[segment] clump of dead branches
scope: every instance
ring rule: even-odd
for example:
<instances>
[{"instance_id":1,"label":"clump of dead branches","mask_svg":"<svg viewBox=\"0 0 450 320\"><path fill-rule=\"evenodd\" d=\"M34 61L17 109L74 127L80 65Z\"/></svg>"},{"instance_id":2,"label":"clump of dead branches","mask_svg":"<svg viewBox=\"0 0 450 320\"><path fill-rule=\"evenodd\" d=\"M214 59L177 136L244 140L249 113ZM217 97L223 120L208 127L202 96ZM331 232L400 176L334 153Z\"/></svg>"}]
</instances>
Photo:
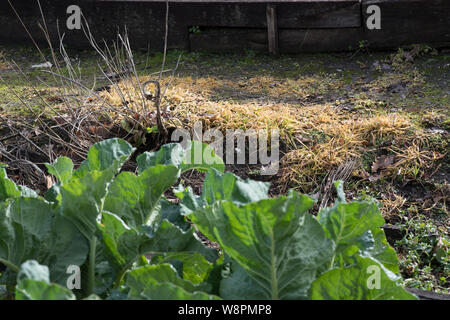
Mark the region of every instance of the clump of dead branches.
<instances>
[{"instance_id":1,"label":"clump of dead branches","mask_svg":"<svg viewBox=\"0 0 450 320\"><path fill-rule=\"evenodd\" d=\"M47 76L47 80L37 79L39 83L48 89L44 94L36 85L36 79L31 79L21 66L12 59L5 61L9 68L18 74L31 93L32 99L17 91L0 76L0 80L20 103L20 112L14 115L2 116L0 120L0 161L6 163L11 174L21 183L35 188L50 183L42 167L45 162L53 162L57 156L69 156L76 164L84 159L90 146L98 141L112 137L119 137L128 140L136 145L146 144L149 131L154 134L154 148L167 141L168 134L165 124L164 116L170 117L168 110L161 110L161 101L164 97L170 81L162 88L161 81L164 73L172 71L173 77L181 57L173 70L165 70L167 46L168 24L166 20L166 32L163 61L161 71L156 74L157 79L142 83L137 69L127 31L118 34L115 43L97 42L84 18L82 29L89 43L98 55L98 71L101 75L92 79L85 75L78 61L70 56L64 44L64 36L58 29L59 43L57 47L52 43L41 6L38 0L42 18L40 26L47 40L50 54L46 56L36 42L32 39L44 63L51 67L41 69L40 74ZM120 104L110 103L109 94L120 97ZM169 6L167 1L167 19Z\"/></svg>"}]
</instances>

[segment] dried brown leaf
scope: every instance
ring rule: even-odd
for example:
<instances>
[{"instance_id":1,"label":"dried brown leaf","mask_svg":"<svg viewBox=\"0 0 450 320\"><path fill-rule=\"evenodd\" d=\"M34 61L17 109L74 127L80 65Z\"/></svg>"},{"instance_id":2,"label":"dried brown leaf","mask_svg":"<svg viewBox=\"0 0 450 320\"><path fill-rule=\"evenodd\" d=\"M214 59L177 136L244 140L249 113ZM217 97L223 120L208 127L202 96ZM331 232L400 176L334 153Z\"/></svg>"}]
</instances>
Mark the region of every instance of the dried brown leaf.
<instances>
[{"instance_id":1,"label":"dried brown leaf","mask_svg":"<svg viewBox=\"0 0 450 320\"><path fill-rule=\"evenodd\" d=\"M47 189L50 189L54 184L53 178L50 176L46 176L46 183Z\"/></svg>"},{"instance_id":2,"label":"dried brown leaf","mask_svg":"<svg viewBox=\"0 0 450 320\"><path fill-rule=\"evenodd\" d=\"M386 156L387 155L383 155L379 157L378 157L374 163L372 165L372 173L375 173L379 171L387 168L393 165L395 157L394 155L390 155Z\"/></svg>"}]
</instances>

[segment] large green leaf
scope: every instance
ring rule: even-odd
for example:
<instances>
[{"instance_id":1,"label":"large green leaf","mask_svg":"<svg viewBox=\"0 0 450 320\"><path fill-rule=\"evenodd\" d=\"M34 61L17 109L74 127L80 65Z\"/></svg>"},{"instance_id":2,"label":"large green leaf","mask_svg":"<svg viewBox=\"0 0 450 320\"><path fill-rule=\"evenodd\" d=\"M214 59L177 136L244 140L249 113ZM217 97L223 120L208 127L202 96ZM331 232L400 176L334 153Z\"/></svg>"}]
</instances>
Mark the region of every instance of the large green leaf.
<instances>
[{"instance_id":1,"label":"large green leaf","mask_svg":"<svg viewBox=\"0 0 450 320\"><path fill-rule=\"evenodd\" d=\"M131 228L119 217L113 214L108 213L104 213L102 223L100 227L103 235L104 242L112 260L117 269L123 271L130 267L133 262L143 255L171 253L197 253L202 255L209 261L214 262L217 258L218 254L216 250L208 248L199 240L195 233L193 227L185 232L165 219L159 222L157 228L147 225L143 225L137 228Z\"/></svg>"},{"instance_id":2,"label":"large green leaf","mask_svg":"<svg viewBox=\"0 0 450 320\"><path fill-rule=\"evenodd\" d=\"M354 245L359 242L362 236L369 230L373 228L382 226L384 224L384 220L380 214L377 205L373 202L355 202L349 203L343 203L339 202L333 207L324 209L319 212L318 219L326 231L327 235L336 242L336 254L343 252L346 248Z\"/></svg>"},{"instance_id":3,"label":"large green leaf","mask_svg":"<svg viewBox=\"0 0 450 320\"><path fill-rule=\"evenodd\" d=\"M123 164L135 150L130 144L123 140L115 138L94 144L89 150L87 159L83 162L79 169L73 172L73 164L71 160L65 157L61 157L56 160L54 164L46 164L48 171L56 177L59 181L46 192L45 197L50 202L61 202L61 186L70 182L74 175L78 181L88 181L93 177L83 177L90 172L102 172L107 178L115 175ZM80 221L76 222L74 217L71 219L81 227ZM106 190L107 184L100 190ZM82 231L89 234L87 229Z\"/></svg>"},{"instance_id":4,"label":"large green leaf","mask_svg":"<svg viewBox=\"0 0 450 320\"><path fill-rule=\"evenodd\" d=\"M148 168L138 176L130 172L124 172L118 175L111 185L104 204L104 210L115 214L122 218L130 227L136 227L145 224L151 224L159 218L160 212L156 209L161 198L165 191L175 184L179 176L179 171L174 165L157 165Z\"/></svg>"},{"instance_id":5,"label":"large green leaf","mask_svg":"<svg viewBox=\"0 0 450 320\"><path fill-rule=\"evenodd\" d=\"M227 173L223 174L215 170L211 170L207 175L204 182L201 196L196 196L190 187L186 188L182 188L175 190L176 195L181 199L181 214L188 215L195 211L212 206L215 202L227 200L232 202L239 206L268 198L269 184L267 183L250 180L244 180L231 173ZM212 230L206 226L212 226L213 224L204 224L203 232L211 241L216 241Z\"/></svg>"},{"instance_id":6,"label":"large green leaf","mask_svg":"<svg viewBox=\"0 0 450 320\"><path fill-rule=\"evenodd\" d=\"M225 166L223 160L215 154L214 150L210 146L199 141L190 141L184 157L180 167L181 171L184 172L189 170L194 169L201 171L209 171L210 169L214 169L220 172L224 172Z\"/></svg>"},{"instance_id":7,"label":"large green leaf","mask_svg":"<svg viewBox=\"0 0 450 320\"><path fill-rule=\"evenodd\" d=\"M192 169L196 169L202 171L206 171L213 169L223 172L225 168L223 160L215 154L213 149L206 144L204 144L198 141L191 141L187 149L183 149L181 145L176 143L167 144L162 146L159 151L150 153L146 152L137 157L138 167L138 172L141 173L148 168L159 164L162 165L173 165L180 169L182 173Z\"/></svg>"},{"instance_id":8,"label":"large green leaf","mask_svg":"<svg viewBox=\"0 0 450 320\"><path fill-rule=\"evenodd\" d=\"M185 188L181 187L175 191L178 197L182 199L182 206L185 207L185 212L191 212L208 205L212 205L215 201L229 200L240 206L252 202L267 199L270 185L267 183L251 180L250 179L244 180L231 173L221 173L215 170L211 170L207 175L204 182L201 195L199 196L194 195L191 188Z\"/></svg>"},{"instance_id":9,"label":"large green leaf","mask_svg":"<svg viewBox=\"0 0 450 320\"><path fill-rule=\"evenodd\" d=\"M226 300L240 300L244 299L249 300L264 300L268 298L267 293L261 285L246 272L244 268L239 265L235 260L230 263L230 274L222 278L220 282L220 287L219 291L222 298Z\"/></svg>"},{"instance_id":10,"label":"large green leaf","mask_svg":"<svg viewBox=\"0 0 450 320\"><path fill-rule=\"evenodd\" d=\"M16 300L76 300L75 295L69 290L57 284L40 281L26 279L19 282L19 283L16 287Z\"/></svg>"},{"instance_id":11,"label":"large green leaf","mask_svg":"<svg viewBox=\"0 0 450 320\"><path fill-rule=\"evenodd\" d=\"M150 240L144 243L142 247L143 252L180 252L182 251L190 253L198 253L205 257L209 262L215 262L218 257L218 253L216 249L206 247L199 238L196 233L194 228L184 231L166 220L163 220L161 225L155 233L149 234Z\"/></svg>"},{"instance_id":12,"label":"large green leaf","mask_svg":"<svg viewBox=\"0 0 450 320\"><path fill-rule=\"evenodd\" d=\"M318 300L417 300L415 296L409 293L399 285L396 281L392 280L393 275L388 275L389 271L382 266L376 260L369 258L356 257L356 263L350 266L337 268L331 270L325 273L313 282L310 292L311 299Z\"/></svg>"},{"instance_id":13,"label":"large green leaf","mask_svg":"<svg viewBox=\"0 0 450 320\"><path fill-rule=\"evenodd\" d=\"M177 275L177 271L169 264L162 264L158 265L151 265L136 269L129 273L126 280L126 285L130 288L129 295L129 299L135 299L139 300L143 299L156 300L211 300L220 299L217 297L200 291L204 287L195 285L188 281L184 280Z\"/></svg>"},{"instance_id":14,"label":"large green leaf","mask_svg":"<svg viewBox=\"0 0 450 320\"><path fill-rule=\"evenodd\" d=\"M138 156L136 160L138 164L138 174L140 174L149 168L158 165L171 165L175 166L179 168L182 162L186 152L179 143L170 143L162 146L159 151L153 152L145 152Z\"/></svg>"},{"instance_id":15,"label":"large green leaf","mask_svg":"<svg viewBox=\"0 0 450 320\"><path fill-rule=\"evenodd\" d=\"M187 221L185 216L183 215L182 208L179 204L175 204L162 197L160 201L160 206L161 218L167 220L178 227L184 231L191 229L191 224Z\"/></svg>"},{"instance_id":16,"label":"large green leaf","mask_svg":"<svg viewBox=\"0 0 450 320\"><path fill-rule=\"evenodd\" d=\"M128 142L118 139L111 139L97 143L90 148L87 158L79 169L75 171L71 179L60 188L61 198L61 211L63 215L70 219L87 239L91 239L97 230L97 223L103 210L104 202L109 186L125 161L130 157L134 150Z\"/></svg>"},{"instance_id":17,"label":"large green leaf","mask_svg":"<svg viewBox=\"0 0 450 320\"><path fill-rule=\"evenodd\" d=\"M331 258L329 267L338 266L344 266L345 264L352 263L352 258L354 254L359 253L379 259L388 268L396 274L398 271L398 261L395 252L389 245L386 240L384 233L380 228L385 222L378 208L377 204L373 201L354 201L348 204L343 198L343 192L341 189L341 200L338 200L333 207L323 209L318 213L318 218L328 237L336 244L335 251Z\"/></svg>"},{"instance_id":18,"label":"large green leaf","mask_svg":"<svg viewBox=\"0 0 450 320\"><path fill-rule=\"evenodd\" d=\"M399 264L396 252L388 243L383 229L379 228L374 228L367 232L367 236L371 238L369 245L360 250L362 256L368 256L374 258L384 265L386 268L395 273L399 273Z\"/></svg>"},{"instance_id":19,"label":"large green leaf","mask_svg":"<svg viewBox=\"0 0 450 320\"><path fill-rule=\"evenodd\" d=\"M40 264L33 260L29 260L21 265L18 275L18 283L16 287L16 300L75 300L76 298L74 294L69 290L57 284L50 283L48 267Z\"/></svg>"},{"instance_id":20,"label":"large green leaf","mask_svg":"<svg viewBox=\"0 0 450 320\"><path fill-rule=\"evenodd\" d=\"M35 198L18 198L0 205L0 261L7 266L13 271L18 272L19 266L27 260L32 259L40 261L44 260L49 253L49 249L47 241L51 230L52 220L52 206L45 202Z\"/></svg>"},{"instance_id":21,"label":"large green leaf","mask_svg":"<svg viewBox=\"0 0 450 320\"><path fill-rule=\"evenodd\" d=\"M115 215L110 213L104 212L102 216L102 222L100 228L102 235L103 242L112 260L117 267L120 268L126 265L128 260L135 259L140 247L137 246L133 248L132 252L126 252L124 257L119 250L119 246L124 246L119 243L121 236L128 231L136 233L136 231L132 230L126 224L121 218Z\"/></svg>"},{"instance_id":22,"label":"large green leaf","mask_svg":"<svg viewBox=\"0 0 450 320\"><path fill-rule=\"evenodd\" d=\"M8 178L6 173L6 169L0 167L0 201L4 201L9 198L13 198L20 197L21 194L17 187L15 183Z\"/></svg>"},{"instance_id":23,"label":"large green leaf","mask_svg":"<svg viewBox=\"0 0 450 320\"><path fill-rule=\"evenodd\" d=\"M270 185L267 183L251 180L250 179L244 180L231 173L227 173L223 174L217 171L212 170L205 179L201 196L205 204L212 204L217 201L227 200L231 200L237 205L242 205L268 198L268 192Z\"/></svg>"},{"instance_id":24,"label":"large green leaf","mask_svg":"<svg viewBox=\"0 0 450 320\"><path fill-rule=\"evenodd\" d=\"M70 275L66 272L69 266L82 266L87 258L89 250L89 244L87 240L78 230L73 223L59 213L56 213L53 222L51 230L51 235L48 241L51 253L47 259L43 263L49 266L51 281L59 284L65 286Z\"/></svg>"},{"instance_id":25,"label":"large green leaf","mask_svg":"<svg viewBox=\"0 0 450 320\"><path fill-rule=\"evenodd\" d=\"M97 222L100 217L102 211L104 200L107 194L107 188L113 179L115 174L115 170L107 170L101 171L94 171L85 173L82 177L73 176L71 180L60 188L61 196L61 210L62 214L73 222L79 230L87 239L91 239L97 229Z\"/></svg>"},{"instance_id":26,"label":"large green leaf","mask_svg":"<svg viewBox=\"0 0 450 320\"><path fill-rule=\"evenodd\" d=\"M89 150L87 159L86 159L75 173L79 176L88 171L102 171L111 169L117 172L123 164L131 155L136 150L129 143L121 139L115 138L99 142L93 145Z\"/></svg>"},{"instance_id":27,"label":"large green leaf","mask_svg":"<svg viewBox=\"0 0 450 320\"><path fill-rule=\"evenodd\" d=\"M231 173L221 173L215 170L211 170L207 175L204 182L201 196L195 195L190 187L186 188L181 187L175 191L176 195L181 199L181 213L189 217L195 222L200 222L202 227L201 231L209 240L217 242L214 233L213 228L215 224L213 213L208 212L213 210L215 202L228 201L233 202L235 205L240 206L268 198L269 184L248 179L244 180ZM195 216L188 216L193 213L196 212Z\"/></svg>"},{"instance_id":28,"label":"large green leaf","mask_svg":"<svg viewBox=\"0 0 450 320\"><path fill-rule=\"evenodd\" d=\"M48 170L48 172L57 178L59 183L62 185L68 182L72 176L74 166L72 160L66 157L60 157L56 159L56 161L52 164L45 163L47 164L45 164Z\"/></svg>"},{"instance_id":29,"label":"large green leaf","mask_svg":"<svg viewBox=\"0 0 450 320\"><path fill-rule=\"evenodd\" d=\"M218 202L209 207L196 211L190 216L192 220L204 234L211 233L228 255L240 264L259 287L255 289L261 298L270 299L297 299L306 298L307 291L311 283L315 279L317 270L329 259L333 249L333 243L327 239L320 225L308 211L313 206L313 199L293 192L287 197L283 197L258 201L239 207L230 201Z\"/></svg>"},{"instance_id":30,"label":"large green leaf","mask_svg":"<svg viewBox=\"0 0 450 320\"><path fill-rule=\"evenodd\" d=\"M20 186L16 185L13 181L8 178L6 173L6 169L0 166L0 202L4 201L9 198L28 197L37 197L37 193L35 191L28 188L24 186Z\"/></svg>"},{"instance_id":31,"label":"large green leaf","mask_svg":"<svg viewBox=\"0 0 450 320\"><path fill-rule=\"evenodd\" d=\"M176 252L172 253L168 252L170 253L166 253L152 257L151 264L161 264L168 263L172 265L177 271L180 277L193 283L194 284L199 284L206 281L209 274L213 268L213 264L211 262L207 261L205 257L198 253L182 252Z\"/></svg>"},{"instance_id":32,"label":"large green leaf","mask_svg":"<svg viewBox=\"0 0 450 320\"><path fill-rule=\"evenodd\" d=\"M52 280L64 284L67 277L66 270L69 265L82 265L86 258L88 249L86 241L79 233L71 222L59 215L53 205L40 198L18 198L0 206L0 261L8 266L10 270L17 272L20 265L27 260L32 259L51 266Z\"/></svg>"}]
</instances>

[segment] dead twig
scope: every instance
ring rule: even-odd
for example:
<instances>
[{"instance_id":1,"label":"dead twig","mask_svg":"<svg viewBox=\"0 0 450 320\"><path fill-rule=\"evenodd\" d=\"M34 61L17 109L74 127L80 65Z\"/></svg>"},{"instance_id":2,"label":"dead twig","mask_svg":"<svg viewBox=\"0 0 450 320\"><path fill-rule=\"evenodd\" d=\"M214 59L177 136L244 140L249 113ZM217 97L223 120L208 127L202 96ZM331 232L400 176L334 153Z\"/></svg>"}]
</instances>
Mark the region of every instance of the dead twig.
<instances>
[{"instance_id":1,"label":"dead twig","mask_svg":"<svg viewBox=\"0 0 450 320\"><path fill-rule=\"evenodd\" d=\"M320 194L321 194L321 202L319 208L319 210L327 206L334 186L334 182L340 180L344 182L348 180L352 173L358 165L358 160L350 159L337 167L337 168L331 171L327 176L322 183Z\"/></svg>"}]
</instances>

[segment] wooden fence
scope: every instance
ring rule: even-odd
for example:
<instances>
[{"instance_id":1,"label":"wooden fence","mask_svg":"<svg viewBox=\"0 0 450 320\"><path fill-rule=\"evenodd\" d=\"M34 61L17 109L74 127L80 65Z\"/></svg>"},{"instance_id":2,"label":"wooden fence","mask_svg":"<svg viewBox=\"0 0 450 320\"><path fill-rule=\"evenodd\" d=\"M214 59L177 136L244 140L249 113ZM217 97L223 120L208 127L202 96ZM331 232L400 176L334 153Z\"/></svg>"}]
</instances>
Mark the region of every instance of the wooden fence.
<instances>
[{"instance_id":1,"label":"wooden fence","mask_svg":"<svg viewBox=\"0 0 450 320\"><path fill-rule=\"evenodd\" d=\"M318 52L343 51L357 48L362 45L372 48L389 48L416 43L426 43L437 46L447 45L450 41L450 0L284 0L280 1L244 0L171 0L169 18L169 47L188 50L225 51L239 51L247 49L275 53ZM68 17L67 6L75 4L80 7L97 39L114 40L118 29L123 31L126 25L133 46L158 50L162 50L165 27L165 0L40 0L51 39L57 43L59 34L65 33L65 42L73 47L84 47L88 45L82 30L68 30L65 23ZM0 4L0 42L5 43L29 42L29 35L25 32L22 22L37 41L46 41L43 33L39 26L43 24L39 7L34 0L10 0L22 21L19 20L7 1L3 0ZM368 9L375 4L380 10L380 29L374 29L368 26L368 20L373 22L373 11Z\"/></svg>"}]
</instances>

